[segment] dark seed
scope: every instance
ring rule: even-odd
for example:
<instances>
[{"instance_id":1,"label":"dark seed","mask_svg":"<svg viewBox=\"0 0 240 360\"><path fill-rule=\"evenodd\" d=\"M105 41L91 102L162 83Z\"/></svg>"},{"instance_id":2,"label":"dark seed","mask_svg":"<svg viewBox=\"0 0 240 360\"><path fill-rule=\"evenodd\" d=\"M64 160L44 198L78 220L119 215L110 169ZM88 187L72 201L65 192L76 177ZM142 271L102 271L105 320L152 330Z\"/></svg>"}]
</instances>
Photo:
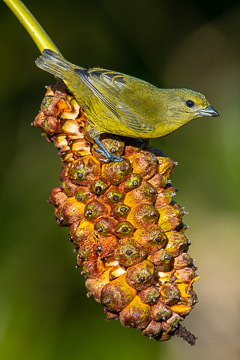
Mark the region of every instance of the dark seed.
<instances>
[{"instance_id":1,"label":"dark seed","mask_svg":"<svg viewBox=\"0 0 240 360\"><path fill-rule=\"evenodd\" d=\"M82 195L78 195L77 198L78 201L82 201L83 198Z\"/></svg>"},{"instance_id":2,"label":"dark seed","mask_svg":"<svg viewBox=\"0 0 240 360\"><path fill-rule=\"evenodd\" d=\"M98 232L102 232L103 231L103 227L99 226L97 229Z\"/></svg>"},{"instance_id":3,"label":"dark seed","mask_svg":"<svg viewBox=\"0 0 240 360\"><path fill-rule=\"evenodd\" d=\"M96 250L97 252L101 252L102 251L102 247L101 246L97 246Z\"/></svg>"},{"instance_id":4,"label":"dark seed","mask_svg":"<svg viewBox=\"0 0 240 360\"><path fill-rule=\"evenodd\" d=\"M116 152L116 148L112 147L110 150L111 153L115 153Z\"/></svg>"},{"instance_id":5,"label":"dark seed","mask_svg":"<svg viewBox=\"0 0 240 360\"><path fill-rule=\"evenodd\" d=\"M150 195L151 194L155 194L155 189L151 188L149 190Z\"/></svg>"},{"instance_id":6,"label":"dark seed","mask_svg":"<svg viewBox=\"0 0 240 360\"><path fill-rule=\"evenodd\" d=\"M139 280L140 283L143 283L145 281L145 277L140 277Z\"/></svg>"},{"instance_id":7,"label":"dark seed","mask_svg":"<svg viewBox=\"0 0 240 360\"><path fill-rule=\"evenodd\" d=\"M126 252L126 254L130 256L132 254L132 250L128 249Z\"/></svg>"},{"instance_id":8,"label":"dark seed","mask_svg":"<svg viewBox=\"0 0 240 360\"><path fill-rule=\"evenodd\" d=\"M115 279L117 277L113 276L114 275L110 273L109 276L109 280L111 281Z\"/></svg>"},{"instance_id":9,"label":"dark seed","mask_svg":"<svg viewBox=\"0 0 240 360\"><path fill-rule=\"evenodd\" d=\"M155 240L158 242L161 242L161 237L157 237Z\"/></svg>"},{"instance_id":10,"label":"dark seed","mask_svg":"<svg viewBox=\"0 0 240 360\"><path fill-rule=\"evenodd\" d=\"M101 186L97 186L95 190L97 194L98 193L101 193L102 189L102 187Z\"/></svg>"},{"instance_id":11,"label":"dark seed","mask_svg":"<svg viewBox=\"0 0 240 360\"><path fill-rule=\"evenodd\" d=\"M138 181L136 180L135 180L132 182L133 186L137 186L138 185Z\"/></svg>"},{"instance_id":12,"label":"dark seed","mask_svg":"<svg viewBox=\"0 0 240 360\"><path fill-rule=\"evenodd\" d=\"M120 210L121 212L125 212L127 209L125 207L121 207Z\"/></svg>"},{"instance_id":13,"label":"dark seed","mask_svg":"<svg viewBox=\"0 0 240 360\"><path fill-rule=\"evenodd\" d=\"M113 198L114 201L118 201L119 200L119 196L118 195L114 195Z\"/></svg>"},{"instance_id":14,"label":"dark seed","mask_svg":"<svg viewBox=\"0 0 240 360\"><path fill-rule=\"evenodd\" d=\"M122 232L127 232L128 231L128 227L122 227Z\"/></svg>"},{"instance_id":15,"label":"dark seed","mask_svg":"<svg viewBox=\"0 0 240 360\"><path fill-rule=\"evenodd\" d=\"M126 167L124 166L120 166L120 170L123 171L127 170L126 169Z\"/></svg>"},{"instance_id":16,"label":"dark seed","mask_svg":"<svg viewBox=\"0 0 240 360\"><path fill-rule=\"evenodd\" d=\"M77 172L77 176L80 178L84 177L83 176L83 173L79 172L78 174Z\"/></svg>"},{"instance_id":17,"label":"dark seed","mask_svg":"<svg viewBox=\"0 0 240 360\"><path fill-rule=\"evenodd\" d=\"M90 209L88 209L86 214L89 215L93 214L92 213L92 210Z\"/></svg>"}]
</instances>

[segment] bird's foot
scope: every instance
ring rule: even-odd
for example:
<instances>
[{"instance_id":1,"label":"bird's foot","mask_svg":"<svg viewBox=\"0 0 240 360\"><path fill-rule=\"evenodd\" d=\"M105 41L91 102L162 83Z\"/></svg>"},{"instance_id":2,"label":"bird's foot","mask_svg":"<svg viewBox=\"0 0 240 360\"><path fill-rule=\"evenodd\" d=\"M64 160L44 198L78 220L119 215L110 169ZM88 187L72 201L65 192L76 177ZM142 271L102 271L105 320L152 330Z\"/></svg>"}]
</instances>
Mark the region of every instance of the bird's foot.
<instances>
[{"instance_id":1,"label":"bird's foot","mask_svg":"<svg viewBox=\"0 0 240 360\"><path fill-rule=\"evenodd\" d=\"M99 148L95 148L95 151L104 156L106 158L104 159L100 158L99 160L106 163L113 162L119 162L125 160L122 157L114 155L109 152L104 148L104 150Z\"/></svg>"},{"instance_id":2,"label":"bird's foot","mask_svg":"<svg viewBox=\"0 0 240 360\"><path fill-rule=\"evenodd\" d=\"M92 134L93 133L93 129L91 134L90 135L94 140L95 142L98 146L98 148L95 148L95 151L99 153L105 157L105 159L98 159L101 161L106 163L113 162L119 162L124 160L122 157L112 154L107 150L101 142L99 138L99 134Z\"/></svg>"}]
</instances>

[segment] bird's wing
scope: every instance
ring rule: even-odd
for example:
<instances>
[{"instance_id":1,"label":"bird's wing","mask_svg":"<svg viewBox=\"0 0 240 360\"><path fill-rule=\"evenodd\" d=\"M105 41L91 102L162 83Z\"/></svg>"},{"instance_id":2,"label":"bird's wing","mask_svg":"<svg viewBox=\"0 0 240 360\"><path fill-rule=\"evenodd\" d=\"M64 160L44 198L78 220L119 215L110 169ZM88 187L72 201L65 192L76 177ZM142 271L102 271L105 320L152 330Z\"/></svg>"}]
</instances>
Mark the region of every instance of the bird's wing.
<instances>
[{"instance_id":1,"label":"bird's wing","mask_svg":"<svg viewBox=\"0 0 240 360\"><path fill-rule=\"evenodd\" d=\"M123 74L111 71L99 69L86 69L78 68L74 70L75 72L88 87L97 98L101 100L110 111L122 122L131 129L135 131L148 132L153 130L150 128L143 122L139 122L139 121L136 115L138 108L134 113L131 109L121 98L120 94L125 86L125 82Z\"/></svg>"}]
</instances>

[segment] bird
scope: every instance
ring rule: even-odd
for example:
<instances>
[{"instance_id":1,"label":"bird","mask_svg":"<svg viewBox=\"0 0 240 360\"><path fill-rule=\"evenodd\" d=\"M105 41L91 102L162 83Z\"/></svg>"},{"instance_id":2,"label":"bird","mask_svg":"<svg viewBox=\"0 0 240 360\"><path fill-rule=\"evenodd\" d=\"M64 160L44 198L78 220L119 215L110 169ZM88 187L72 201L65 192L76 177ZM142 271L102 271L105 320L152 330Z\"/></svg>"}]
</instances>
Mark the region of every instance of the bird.
<instances>
[{"instance_id":1,"label":"bird","mask_svg":"<svg viewBox=\"0 0 240 360\"><path fill-rule=\"evenodd\" d=\"M98 146L97 151L104 156L103 162L111 162L122 161L123 158L110 153L100 141L100 135L106 133L135 138L145 138L149 139L162 137L174 131L194 119L204 116L209 116L216 117L220 115L210 104L204 95L199 92L185 88L159 88L143 80L118 72L95 67L87 69L73 64L65 59L62 55L50 49L44 49L41 55L36 59L36 65L40 68L52 74L56 77L62 79L68 88L73 94L80 105L90 124L90 136Z\"/></svg>"}]
</instances>

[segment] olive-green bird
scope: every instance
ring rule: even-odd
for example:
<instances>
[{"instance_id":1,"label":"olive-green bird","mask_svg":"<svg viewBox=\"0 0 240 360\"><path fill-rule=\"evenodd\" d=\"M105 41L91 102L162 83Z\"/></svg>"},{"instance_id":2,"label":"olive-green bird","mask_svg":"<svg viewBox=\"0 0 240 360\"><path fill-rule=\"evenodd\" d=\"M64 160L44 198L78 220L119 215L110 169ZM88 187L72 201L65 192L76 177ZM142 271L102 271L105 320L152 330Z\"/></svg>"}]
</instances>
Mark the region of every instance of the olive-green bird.
<instances>
[{"instance_id":1,"label":"olive-green bird","mask_svg":"<svg viewBox=\"0 0 240 360\"><path fill-rule=\"evenodd\" d=\"M109 153L102 144L99 139L100 134L105 133L109 133L117 135L138 138L156 138L161 137L170 133L187 123L193 119L203 116L219 116L218 112L211 106L203 94L189 89L160 89L144 81L131 76L120 73L114 71L97 68L86 69L75 65L67 61L59 54L49 49L45 49L42 54L36 61L37 66L63 80L72 92L82 108L89 122L93 126L89 133L99 147L97 151L105 156L106 160L101 160L106 162L113 161L123 161L121 157Z\"/></svg>"}]
</instances>

